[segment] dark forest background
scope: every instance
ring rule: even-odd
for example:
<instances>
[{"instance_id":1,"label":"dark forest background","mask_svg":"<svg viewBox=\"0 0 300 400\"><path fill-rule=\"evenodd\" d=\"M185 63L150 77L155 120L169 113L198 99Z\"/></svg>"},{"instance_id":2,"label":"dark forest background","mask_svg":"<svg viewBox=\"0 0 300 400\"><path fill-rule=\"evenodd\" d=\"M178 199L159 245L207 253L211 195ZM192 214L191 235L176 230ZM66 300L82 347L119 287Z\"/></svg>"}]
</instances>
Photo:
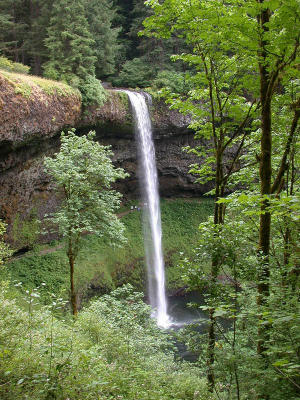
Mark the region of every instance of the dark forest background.
<instances>
[{"instance_id":1,"label":"dark forest background","mask_svg":"<svg viewBox=\"0 0 300 400\"><path fill-rule=\"evenodd\" d=\"M170 82L174 82L177 89L184 78L184 66L180 63L174 63L170 61L170 55L179 53L186 46L180 38L174 36L168 40L140 36L139 32L143 29L142 22L152 12L144 4L143 0L6 0L1 0L0 5L0 54L12 61L17 62L30 66L30 72L33 74L66 81L68 83L81 89L76 80L84 78L85 83L87 74L103 81L111 82L114 86L133 87L145 87L152 86L159 88Z\"/></svg>"}]
</instances>

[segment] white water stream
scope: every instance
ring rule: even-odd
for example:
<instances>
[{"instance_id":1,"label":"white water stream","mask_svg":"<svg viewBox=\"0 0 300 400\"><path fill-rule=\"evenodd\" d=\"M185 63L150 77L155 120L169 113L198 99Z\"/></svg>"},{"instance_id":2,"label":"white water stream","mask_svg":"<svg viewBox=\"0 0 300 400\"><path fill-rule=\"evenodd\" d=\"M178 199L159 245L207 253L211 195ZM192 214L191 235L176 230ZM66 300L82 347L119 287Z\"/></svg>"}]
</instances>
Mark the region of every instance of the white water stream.
<instances>
[{"instance_id":1,"label":"white water stream","mask_svg":"<svg viewBox=\"0 0 300 400\"><path fill-rule=\"evenodd\" d=\"M167 311L167 304L165 292L165 285L164 262L162 248L162 237L160 205L158 190L158 183L154 144L152 138L152 133L150 116L144 94L123 90L128 95L133 111L135 121L137 141L140 160L141 186L143 194L144 208L143 206L144 226L144 240L148 274L149 292L150 303L154 310L154 315L157 321L158 326L166 328L170 325L169 317Z\"/></svg>"}]
</instances>

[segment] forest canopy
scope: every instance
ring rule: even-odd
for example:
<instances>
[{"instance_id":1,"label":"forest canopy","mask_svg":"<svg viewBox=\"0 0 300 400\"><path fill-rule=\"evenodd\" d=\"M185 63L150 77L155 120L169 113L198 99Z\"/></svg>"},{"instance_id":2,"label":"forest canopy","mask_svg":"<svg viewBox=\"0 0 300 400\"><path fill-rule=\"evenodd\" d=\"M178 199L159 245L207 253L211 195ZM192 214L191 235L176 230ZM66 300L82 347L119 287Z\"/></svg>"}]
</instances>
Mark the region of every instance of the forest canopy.
<instances>
[{"instance_id":1,"label":"forest canopy","mask_svg":"<svg viewBox=\"0 0 300 400\"><path fill-rule=\"evenodd\" d=\"M118 86L131 87L143 87L150 86L163 70L166 78L169 74L182 72L182 65L170 62L170 56L178 50L184 43L178 38L165 41L140 37L138 32L143 29L142 21L151 14L151 10L145 6L143 0L96 0L91 1L83 0L29 0L0 0L0 54L12 61L24 64L30 68L30 72L36 75L43 75L49 78L62 80L80 89L83 94L83 100L86 105L97 102L101 103L103 95L95 79L109 81Z\"/></svg>"}]
</instances>

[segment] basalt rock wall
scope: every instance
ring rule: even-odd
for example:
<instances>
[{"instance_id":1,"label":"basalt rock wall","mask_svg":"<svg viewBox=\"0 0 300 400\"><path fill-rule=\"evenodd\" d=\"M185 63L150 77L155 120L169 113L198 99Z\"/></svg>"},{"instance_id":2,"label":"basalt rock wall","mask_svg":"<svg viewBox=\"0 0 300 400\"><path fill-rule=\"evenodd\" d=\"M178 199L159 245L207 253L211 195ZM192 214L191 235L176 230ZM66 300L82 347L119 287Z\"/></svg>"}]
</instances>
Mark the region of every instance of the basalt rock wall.
<instances>
[{"instance_id":1,"label":"basalt rock wall","mask_svg":"<svg viewBox=\"0 0 300 400\"><path fill-rule=\"evenodd\" d=\"M53 184L43 170L43 158L58 151L60 144L60 131L75 127L80 135L92 129L96 131L97 140L104 144L112 146L115 164L124 168L131 176L125 180L117 183L117 189L123 193L124 198L139 198L138 165L133 119L127 95L116 91L108 91L106 103L101 107L92 107L82 113L80 94L72 88L55 83L53 87L49 81L32 81L31 78L17 76L0 73L0 218L4 219L11 227L16 216L23 221L37 217L42 218L44 214L55 210L60 200L55 194ZM189 173L189 164L199 161L181 150L183 146L195 145L192 131L188 129L190 119L170 109L163 103L154 101L151 112L161 196L185 196L200 195L207 191L210 187L192 183L196 180ZM18 87L23 84L21 91Z\"/></svg>"}]
</instances>

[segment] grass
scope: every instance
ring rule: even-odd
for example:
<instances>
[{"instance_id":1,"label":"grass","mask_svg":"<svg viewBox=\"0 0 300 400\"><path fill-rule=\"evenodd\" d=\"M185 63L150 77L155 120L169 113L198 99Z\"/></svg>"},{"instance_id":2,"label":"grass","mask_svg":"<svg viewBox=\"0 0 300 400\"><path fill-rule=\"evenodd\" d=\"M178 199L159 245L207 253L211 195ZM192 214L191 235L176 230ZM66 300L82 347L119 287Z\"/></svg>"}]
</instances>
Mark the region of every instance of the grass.
<instances>
[{"instance_id":1,"label":"grass","mask_svg":"<svg viewBox=\"0 0 300 400\"><path fill-rule=\"evenodd\" d=\"M81 247L76 263L76 286L81 297L85 297L91 285L101 293L107 292L116 286L128 282L132 283L137 289L144 290L145 283L144 247L142 237L142 229L141 225L142 213L136 210L121 217L126 227L128 243L122 248L117 248L93 235L88 235L82 238ZM197 242L197 231L199 223L207 219L213 210L213 203L211 199L202 198L190 200L178 199L161 201L161 206L163 237L163 243L169 288L180 287L180 272L177 267L181 251L188 255ZM36 246L35 250L23 257L10 262L9 269L12 280L22 281L25 287L35 287L45 282L49 290L61 294L64 290L68 293L69 283L69 275L68 264L63 242L54 242L46 246ZM130 209L130 204L120 210L123 212Z\"/></svg>"},{"instance_id":2,"label":"grass","mask_svg":"<svg viewBox=\"0 0 300 400\"><path fill-rule=\"evenodd\" d=\"M15 93L21 95L26 98L30 98L33 92L33 89L36 88L43 91L45 94L50 95L66 96L73 95L80 96L79 91L66 84L62 82L47 79L35 76L18 73L9 72L5 70L0 70L0 72L5 78L15 89Z\"/></svg>"}]
</instances>

